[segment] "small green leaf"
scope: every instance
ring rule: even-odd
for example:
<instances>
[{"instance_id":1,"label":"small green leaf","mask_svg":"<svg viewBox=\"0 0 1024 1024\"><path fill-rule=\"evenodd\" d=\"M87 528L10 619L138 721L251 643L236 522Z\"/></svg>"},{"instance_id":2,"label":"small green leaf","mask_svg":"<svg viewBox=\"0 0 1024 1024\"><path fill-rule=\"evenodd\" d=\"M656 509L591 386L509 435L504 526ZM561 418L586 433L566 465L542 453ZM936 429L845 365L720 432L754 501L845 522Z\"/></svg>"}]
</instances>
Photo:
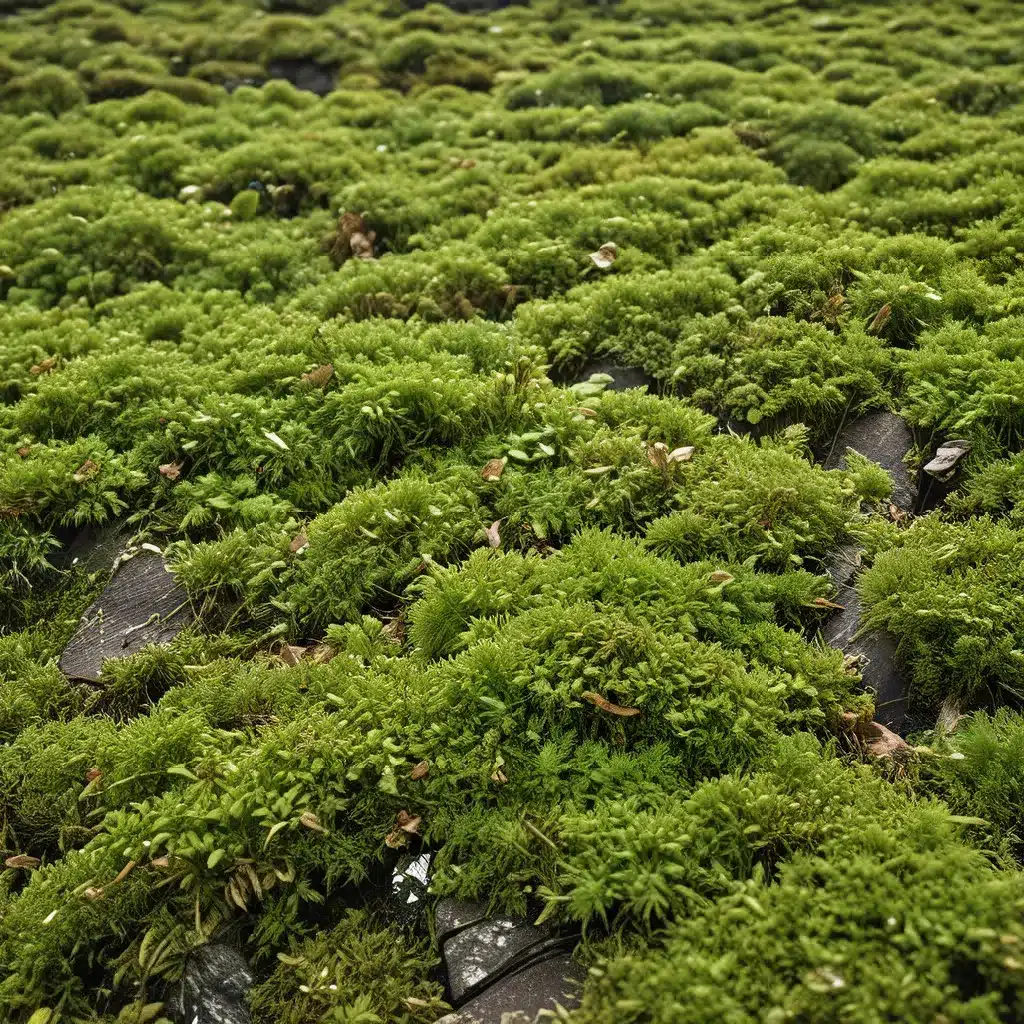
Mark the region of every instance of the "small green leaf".
<instances>
[{"instance_id":1,"label":"small green leaf","mask_svg":"<svg viewBox=\"0 0 1024 1024\"><path fill-rule=\"evenodd\" d=\"M207 863L208 869L212 869L222 860L226 853L226 851L222 849L216 849L209 855Z\"/></svg>"}]
</instances>

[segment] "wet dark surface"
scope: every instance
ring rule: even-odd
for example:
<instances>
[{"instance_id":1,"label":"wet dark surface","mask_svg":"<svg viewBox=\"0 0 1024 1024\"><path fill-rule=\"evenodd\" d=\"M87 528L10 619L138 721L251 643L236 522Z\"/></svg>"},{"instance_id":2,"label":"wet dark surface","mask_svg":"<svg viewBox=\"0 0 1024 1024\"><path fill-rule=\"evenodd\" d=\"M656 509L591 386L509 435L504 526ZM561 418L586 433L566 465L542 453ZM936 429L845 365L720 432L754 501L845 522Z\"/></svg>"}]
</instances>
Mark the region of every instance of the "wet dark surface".
<instances>
[{"instance_id":1,"label":"wet dark surface","mask_svg":"<svg viewBox=\"0 0 1024 1024\"><path fill-rule=\"evenodd\" d=\"M319 63L314 61L301 59L278 59L270 62L267 66L267 79L285 79L298 89L311 92L322 97L333 91L338 70L336 65Z\"/></svg>"},{"instance_id":2,"label":"wet dark surface","mask_svg":"<svg viewBox=\"0 0 1024 1024\"><path fill-rule=\"evenodd\" d=\"M875 720L900 734L907 727L907 680L897 661L895 641L886 632L874 631L859 636L861 603L854 584L860 568L860 553L854 545L848 545L834 552L827 561L826 568L837 589L836 603L843 605L843 610L834 612L822 626L822 636L829 645L858 660L864 689L875 695L876 707Z\"/></svg>"},{"instance_id":3,"label":"wet dark surface","mask_svg":"<svg viewBox=\"0 0 1024 1024\"><path fill-rule=\"evenodd\" d=\"M578 1005L578 992L585 976L584 970L574 963L567 952L563 952L505 977L487 988L453 1013L442 1018L437 1024L530 1024L541 1010L553 1011L556 1005L572 1008Z\"/></svg>"},{"instance_id":4,"label":"wet dark surface","mask_svg":"<svg viewBox=\"0 0 1024 1024\"><path fill-rule=\"evenodd\" d=\"M879 410L860 417L842 427L824 454L825 469L845 468L847 448L851 448L888 471L894 482L892 500L899 508L909 511L916 509L918 497L918 484L908 471L904 458L914 445L914 436L910 427L898 416L886 410Z\"/></svg>"},{"instance_id":5,"label":"wet dark surface","mask_svg":"<svg viewBox=\"0 0 1024 1024\"><path fill-rule=\"evenodd\" d=\"M216 943L200 947L188 957L180 983L174 987L168 1007L176 1024L250 1024L251 1018L247 1002L248 992L253 983L253 974L246 960L239 951L228 945Z\"/></svg>"},{"instance_id":6,"label":"wet dark surface","mask_svg":"<svg viewBox=\"0 0 1024 1024\"><path fill-rule=\"evenodd\" d=\"M587 381L592 375L606 375L612 379L607 385L607 390L620 391L638 387L647 387L651 393L660 393L659 381L641 368L624 366L607 360L594 359L587 362L577 370L553 370L551 376L555 383L564 386Z\"/></svg>"},{"instance_id":7,"label":"wet dark surface","mask_svg":"<svg viewBox=\"0 0 1024 1024\"><path fill-rule=\"evenodd\" d=\"M124 559L119 563L108 585L85 613L76 632L62 654L58 667L71 678L100 682L103 659L124 657L138 652L148 645L169 643L194 617L184 589L177 584L167 569L161 555L141 548L133 557Z\"/></svg>"}]
</instances>

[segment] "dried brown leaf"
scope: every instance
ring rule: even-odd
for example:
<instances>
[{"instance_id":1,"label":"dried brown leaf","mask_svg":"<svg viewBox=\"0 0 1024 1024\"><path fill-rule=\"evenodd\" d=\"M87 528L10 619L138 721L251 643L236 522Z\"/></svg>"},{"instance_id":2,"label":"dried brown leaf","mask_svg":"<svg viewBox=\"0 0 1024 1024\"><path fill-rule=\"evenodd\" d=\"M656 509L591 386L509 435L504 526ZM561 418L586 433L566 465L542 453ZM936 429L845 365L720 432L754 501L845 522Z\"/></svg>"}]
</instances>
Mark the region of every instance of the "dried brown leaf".
<instances>
[{"instance_id":1,"label":"dried brown leaf","mask_svg":"<svg viewBox=\"0 0 1024 1024\"><path fill-rule=\"evenodd\" d=\"M169 857L167 855L152 859L151 864L154 868L163 870L164 869L168 869L170 865Z\"/></svg>"},{"instance_id":2,"label":"dried brown leaf","mask_svg":"<svg viewBox=\"0 0 1024 1024\"><path fill-rule=\"evenodd\" d=\"M319 644L313 648L309 657L314 664L321 665L329 663L335 657L337 652L329 644Z\"/></svg>"},{"instance_id":3,"label":"dried brown leaf","mask_svg":"<svg viewBox=\"0 0 1024 1024\"><path fill-rule=\"evenodd\" d=\"M26 458L31 452L31 446L23 446L17 449L17 454L22 458Z\"/></svg>"},{"instance_id":4,"label":"dried brown leaf","mask_svg":"<svg viewBox=\"0 0 1024 1024\"><path fill-rule=\"evenodd\" d=\"M869 753L876 758L883 758L897 756L911 749L909 745L897 734L878 722L870 722L868 728L873 731L873 735L869 738L866 745Z\"/></svg>"},{"instance_id":5,"label":"dried brown leaf","mask_svg":"<svg viewBox=\"0 0 1024 1024\"><path fill-rule=\"evenodd\" d=\"M38 867L40 863L40 859L31 855L23 854L19 854L8 857L5 861L5 867L13 869L34 869Z\"/></svg>"},{"instance_id":6,"label":"dried brown leaf","mask_svg":"<svg viewBox=\"0 0 1024 1024\"><path fill-rule=\"evenodd\" d=\"M92 782L98 779L102 778L102 771L98 768L95 767L88 770L86 774L86 778L87 782Z\"/></svg>"},{"instance_id":7,"label":"dried brown leaf","mask_svg":"<svg viewBox=\"0 0 1024 1024\"><path fill-rule=\"evenodd\" d=\"M710 581L715 584L732 582L734 578L733 575L724 571L718 570L711 573L710 577Z\"/></svg>"},{"instance_id":8,"label":"dried brown leaf","mask_svg":"<svg viewBox=\"0 0 1024 1024\"><path fill-rule=\"evenodd\" d=\"M410 772L410 778L415 781L421 780L428 775L430 768L430 764L428 760L423 760L416 765Z\"/></svg>"},{"instance_id":9,"label":"dried brown leaf","mask_svg":"<svg viewBox=\"0 0 1024 1024\"><path fill-rule=\"evenodd\" d=\"M617 245L613 242L605 242L597 251L590 254L590 258L595 265L602 269L606 269L612 265L617 259L618 253Z\"/></svg>"},{"instance_id":10,"label":"dried brown leaf","mask_svg":"<svg viewBox=\"0 0 1024 1024\"><path fill-rule=\"evenodd\" d=\"M400 810L396 816L396 825L403 831L410 834L418 834L422 818L420 815L413 815L405 810Z\"/></svg>"},{"instance_id":11,"label":"dried brown leaf","mask_svg":"<svg viewBox=\"0 0 1024 1024\"><path fill-rule=\"evenodd\" d=\"M490 776L492 781L501 785L507 784L508 779L503 770L499 768Z\"/></svg>"},{"instance_id":12,"label":"dried brown leaf","mask_svg":"<svg viewBox=\"0 0 1024 1024\"><path fill-rule=\"evenodd\" d=\"M892 308L890 303L885 303L876 314L868 328L868 333L879 333L885 326L891 316Z\"/></svg>"},{"instance_id":13,"label":"dried brown leaf","mask_svg":"<svg viewBox=\"0 0 1024 1024\"><path fill-rule=\"evenodd\" d=\"M56 366L57 361L57 357L53 356L43 360L39 364L33 365L30 369L30 374L37 375L48 373Z\"/></svg>"},{"instance_id":14,"label":"dried brown leaf","mask_svg":"<svg viewBox=\"0 0 1024 1024\"><path fill-rule=\"evenodd\" d=\"M296 554L308 546L309 541L305 534L300 533L294 537L289 546L290 553Z\"/></svg>"},{"instance_id":15,"label":"dried brown leaf","mask_svg":"<svg viewBox=\"0 0 1024 1024\"><path fill-rule=\"evenodd\" d=\"M96 462L91 459L87 459L76 471L73 476L74 483L82 483L88 481L97 475L100 471L100 467Z\"/></svg>"},{"instance_id":16,"label":"dried brown leaf","mask_svg":"<svg viewBox=\"0 0 1024 1024\"><path fill-rule=\"evenodd\" d=\"M620 706L609 701L604 697L592 691L585 691L580 695L583 699L588 701L607 713L622 717L631 717L640 714L640 709Z\"/></svg>"},{"instance_id":17,"label":"dried brown leaf","mask_svg":"<svg viewBox=\"0 0 1024 1024\"><path fill-rule=\"evenodd\" d=\"M284 664L291 667L297 665L304 658L308 651L308 648L296 645L284 645L279 651L278 656Z\"/></svg>"},{"instance_id":18,"label":"dried brown leaf","mask_svg":"<svg viewBox=\"0 0 1024 1024\"><path fill-rule=\"evenodd\" d=\"M326 833L326 831L320 823L317 815L310 811L306 811L301 814L299 819L301 824L310 829L322 833Z\"/></svg>"},{"instance_id":19,"label":"dried brown leaf","mask_svg":"<svg viewBox=\"0 0 1024 1024\"><path fill-rule=\"evenodd\" d=\"M501 544L501 539L499 531L500 520L496 520L485 530L488 543L491 548L499 548Z\"/></svg>"},{"instance_id":20,"label":"dried brown leaf","mask_svg":"<svg viewBox=\"0 0 1024 1024\"><path fill-rule=\"evenodd\" d=\"M182 463L175 462L160 465L159 470L160 474L166 478L173 481L177 480L180 476L182 467Z\"/></svg>"},{"instance_id":21,"label":"dried brown leaf","mask_svg":"<svg viewBox=\"0 0 1024 1024\"><path fill-rule=\"evenodd\" d=\"M85 897L90 900L95 900L103 898L104 894L104 889L101 887L88 887L84 892Z\"/></svg>"},{"instance_id":22,"label":"dried brown leaf","mask_svg":"<svg viewBox=\"0 0 1024 1024\"><path fill-rule=\"evenodd\" d=\"M481 477L487 481L496 481L502 476L506 462L506 458L493 458L486 464L481 472Z\"/></svg>"},{"instance_id":23,"label":"dried brown leaf","mask_svg":"<svg viewBox=\"0 0 1024 1024\"><path fill-rule=\"evenodd\" d=\"M332 363L326 363L302 375L301 380L313 386L323 388L330 380L334 373L334 368Z\"/></svg>"},{"instance_id":24,"label":"dried brown leaf","mask_svg":"<svg viewBox=\"0 0 1024 1024\"><path fill-rule=\"evenodd\" d=\"M669 452L667 446L662 442L657 442L646 448L647 457L650 463L656 468L663 471L667 468Z\"/></svg>"},{"instance_id":25,"label":"dried brown leaf","mask_svg":"<svg viewBox=\"0 0 1024 1024\"><path fill-rule=\"evenodd\" d=\"M810 603L810 605L817 608L835 610L845 610L845 606L841 605L823 597L815 597Z\"/></svg>"}]
</instances>

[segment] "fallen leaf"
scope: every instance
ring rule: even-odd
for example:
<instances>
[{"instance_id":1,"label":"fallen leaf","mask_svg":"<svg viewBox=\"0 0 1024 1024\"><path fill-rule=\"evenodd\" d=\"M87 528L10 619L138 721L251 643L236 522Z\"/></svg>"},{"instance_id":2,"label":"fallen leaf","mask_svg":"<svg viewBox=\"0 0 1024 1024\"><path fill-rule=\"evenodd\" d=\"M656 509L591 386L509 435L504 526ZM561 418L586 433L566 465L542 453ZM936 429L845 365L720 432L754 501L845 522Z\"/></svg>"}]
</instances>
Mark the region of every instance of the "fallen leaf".
<instances>
[{"instance_id":1,"label":"fallen leaf","mask_svg":"<svg viewBox=\"0 0 1024 1024\"><path fill-rule=\"evenodd\" d=\"M578 414L588 418L597 416L596 410L586 407L576 407L575 410Z\"/></svg>"},{"instance_id":2,"label":"fallen leaf","mask_svg":"<svg viewBox=\"0 0 1024 1024\"><path fill-rule=\"evenodd\" d=\"M403 643L405 635L405 624L403 615L399 614L387 621L382 630L383 635L392 642L400 645Z\"/></svg>"},{"instance_id":3,"label":"fallen leaf","mask_svg":"<svg viewBox=\"0 0 1024 1024\"><path fill-rule=\"evenodd\" d=\"M868 328L868 333L878 333L884 328L891 315L892 309L890 303L885 303L876 314Z\"/></svg>"},{"instance_id":4,"label":"fallen leaf","mask_svg":"<svg viewBox=\"0 0 1024 1024\"><path fill-rule=\"evenodd\" d=\"M374 249L373 247L376 236L374 232L362 233L364 232L356 232L351 237L349 241L350 249L353 256L359 259L368 261L374 259Z\"/></svg>"},{"instance_id":5,"label":"fallen leaf","mask_svg":"<svg viewBox=\"0 0 1024 1024\"><path fill-rule=\"evenodd\" d=\"M308 539L302 532L294 537L289 546L290 551L294 554L300 552L308 546Z\"/></svg>"},{"instance_id":6,"label":"fallen leaf","mask_svg":"<svg viewBox=\"0 0 1024 1024\"><path fill-rule=\"evenodd\" d=\"M90 900L96 900L102 898L104 895L104 889L101 887L88 887L84 892L85 897Z\"/></svg>"},{"instance_id":7,"label":"fallen leaf","mask_svg":"<svg viewBox=\"0 0 1024 1024\"><path fill-rule=\"evenodd\" d=\"M640 709L625 707L612 703L602 696L592 691L585 691L581 693L581 697L608 713L622 717L630 717L640 714Z\"/></svg>"},{"instance_id":8,"label":"fallen leaf","mask_svg":"<svg viewBox=\"0 0 1024 1024\"><path fill-rule=\"evenodd\" d=\"M31 452L31 446L24 446L17 449L18 455L22 458L26 458Z\"/></svg>"},{"instance_id":9,"label":"fallen leaf","mask_svg":"<svg viewBox=\"0 0 1024 1024\"><path fill-rule=\"evenodd\" d=\"M400 810L396 816L396 823L399 828L410 834L418 834L422 818L420 815L412 815L404 810Z\"/></svg>"},{"instance_id":10,"label":"fallen leaf","mask_svg":"<svg viewBox=\"0 0 1024 1024\"><path fill-rule=\"evenodd\" d=\"M159 467L160 474L168 479L173 481L179 479L181 472L182 464L177 462L164 464Z\"/></svg>"},{"instance_id":11,"label":"fallen leaf","mask_svg":"<svg viewBox=\"0 0 1024 1024\"><path fill-rule=\"evenodd\" d=\"M669 463L679 463L690 460L695 450L695 446L684 446L674 449L669 453L667 458Z\"/></svg>"},{"instance_id":12,"label":"fallen leaf","mask_svg":"<svg viewBox=\"0 0 1024 1024\"><path fill-rule=\"evenodd\" d=\"M326 363L309 372L304 373L301 378L302 381L316 387L323 388L330 380L334 373L334 368L332 363Z\"/></svg>"},{"instance_id":13,"label":"fallen leaf","mask_svg":"<svg viewBox=\"0 0 1024 1024\"><path fill-rule=\"evenodd\" d=\"M501 521L497 520L492 523L490 527L487 528L486 533L488 543L491 548L499 548L501 544L501 538L498 530Z\"/></svg>"},{"instance_id":14,"label":"fallen leaf","mask_svg":"<svg viewBox=\"0 0 1024 1024\"><path fill-rule=\"evenodd\" d=\"M263 432L265 437L277 446L282 450L285 451L289 450L287 445L279 436L276 432L263 430Z\"/></svg>"},{"instance_id":15,"label":"fallen leaf","mask_svg":"<svg viewBox=\"0 0 1024 1024\"><path fill-rule=\"evenodd\" d=\"M815 597L810 603L810 605L819 608L837 610L845 610L845 606L834 602L823 597Z\"/></svg>"},{"instance_id":16,"label":"fallen leaf","mask_svg":"<svg viewBox=\"0 0 1024 1024\"><path fill-rule=\"evenodd\" d=\"M650 463L656 468L663 471L667 468L669 454L667 446L662 442L657 442L652 445L648 446L646 450L647 457Z\"/></svg>"},{"instance_id":17,"label":"fallen leaf","mask_svg":"<svg viewBox=\"0 0 1024 1024\"><path fill-rule=\"evenodd\" d=\"M306 811L301 814L299 819L301 824L310 829L323 833L327 832L320 823L318 817L312 812Z\"/></svg>"},{"instance_id":18,"label":"fallen leaf","mask_svg":"<svg viewBox=\"0 0 1024 1024\"><path fill-rule=\"evenodd\" d=\"M508 779L502 769L497 769L491 776L491 780L494 782L503 785L508 783Z\"/></svg>"},{"instance_id":19,"label":"fallen leaf","mask_svg":"<svg viewBox=\"0 0 1024 1024\"><path fill-rule=\"evenodd\" d=\"M87 459L76 471L73 476L73 480L77 483L82 483L94 477L100 471L100 467L96 462L91 459Z\"/></svg>"},{"instance_id":20,"label":"fallen leaf","mask_svg":"<svg viewBox=\"0 0 1024 1024\"><path fill-rule=\"evenodd\" d=\"M115 878L112 884L116 884L124 880L131 872L136 867L136 860L129 860Z\"/></svg>"},{"instance_id":21,"label":"fallen leaf","mask_svg":"<svg viewBox=\"0 0 1024 1024\"><path fill-rule=\"evenodd\" d=\"M429 761L424 760L415 765L410 774L410 778L415 781L421 780L428 775L430 767Z\"/></svg>"},{"instance_id":22,"label":"fallen leaf","mask_svg":"<svg viewBox=\"0 0 1024 1024\"><path fill-rule=\"evenodd\" d=\"M5 861L5 867L13 869L34 869L38 867L40 863L40 859L31 855L23 854L18 854L7 858Z\"/></svg>"},{"instance_id":23,"label":"fallen leaf","mask_svg":"<svg viewBox=\"0 0 1024 1024\"><path fill-rule=\"evenodd\" d=\"M277 654L283 663L290 667L298 665L308 651L308 648L296 645L284 645Z\"/></svg>"},{"instance_id":24,"label":"fallen leaf","mask_svg":"<svg viewBox=\"0 0 1024 1024\"><path fill-rule=\"evenodd\" d=\"M102 777L102 771L98 768L91 768L86 774L86 779L89 783Z\"/></svg>"},{"instance_id":25,"label":"fallen leaf","mask_svg":"<svg viewBox=\"0 0 1024 1024\"><path fill-rule=\"evenodd\" d=\"M487 481L494 481L500 478L504 470L506 462L506 458L493 458L484 467L481 473L482 478Z\"/></svg>"},{"instance_id":26,"label":"fallen leaf","mask_svg":"<svg viewBox=\"0 0 1024 1024\"><path fill-rule=\"evenodd\" d=\"M597 251L590 254L590 258L595 265L601 269L605 269L609 267L616 261L618 254L617 245L613 242L605 242Z\"/></svg>"},{"instance_id":27,"label":"fallen leaf","mask_svg":"<svg viewBox=\"0 0 1024 1024\"><path fill-rule=\"evenodd\" d=\"M718 584L719 583L728 583L734 580L733 575L727 572L719 570L711 573L710 578L711 582Z\"/></svg>"},{"instance_id":28,"label":"fallen leaf","mask_svg":"<svg viewBox=\"0 0 1024 1024\"><path fill-rule=\"evenodd\" d=\"M163 869L167 869L170 865L169 857L167 855L152 859L151 864L154 868Z\"/></svg>"},{"instance_id":29,"label":"fallen leaf","mask_svg":"<svg viewBox=\"0 0 1024 1024\"><path fill-rule=\"evenodd\" d=\"M42 360L39 364L33 365L30 369L30 373L34 375L49 373L55 366L57 362L57 357L55 356Z\"/></svg>"}]
</instances>

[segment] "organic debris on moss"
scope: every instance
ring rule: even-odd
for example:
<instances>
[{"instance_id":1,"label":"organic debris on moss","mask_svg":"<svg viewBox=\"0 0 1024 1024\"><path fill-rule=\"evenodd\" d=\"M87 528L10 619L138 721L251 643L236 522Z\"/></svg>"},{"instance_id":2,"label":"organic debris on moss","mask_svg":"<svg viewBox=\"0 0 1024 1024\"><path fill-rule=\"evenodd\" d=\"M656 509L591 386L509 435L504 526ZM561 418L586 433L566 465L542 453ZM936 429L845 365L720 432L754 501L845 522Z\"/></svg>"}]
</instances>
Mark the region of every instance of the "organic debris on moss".
<instances>
[{"instance_id":1,"label":"organic debris on moss","mask_svg":"<svg viewBox=\"0 0 1024 1024\"><path fill-rule=\"evenodd\" d=\"M1024 1014L1020 795L1024 640L1024 266L1023 13L1011 2L876 4L540 0L480 14L398 0L146 3L61 0L21 7L3 21L0 70L0 1018L19 1024L156 1020L195 947L227 937L254 965L253 1014L261 1024L423 1022L447 1013L430 919L397 924L374 897L398 850L432 853L431 890L582 930L576 957L590 969L574 1021L1009 1020ZM106 661L99 686L65 678L57 659L111 572L67 551L81 532L112 525L160 551L198 615L169 645ZM837 596L824 567L831 552L861 546L863 622L894 637L916 713L939 723L909 742L868 743L874 708L852 665L816 637ZM821 466L839 430L865 411L893 409L914 428L913 469L953 438L969 446L940 507L914 518L890 505L887 472L851 452L840 471ZM595 362L643 370L653 388L616 391L607 376L578 379Z\"/></svg>"}]
</instances>

